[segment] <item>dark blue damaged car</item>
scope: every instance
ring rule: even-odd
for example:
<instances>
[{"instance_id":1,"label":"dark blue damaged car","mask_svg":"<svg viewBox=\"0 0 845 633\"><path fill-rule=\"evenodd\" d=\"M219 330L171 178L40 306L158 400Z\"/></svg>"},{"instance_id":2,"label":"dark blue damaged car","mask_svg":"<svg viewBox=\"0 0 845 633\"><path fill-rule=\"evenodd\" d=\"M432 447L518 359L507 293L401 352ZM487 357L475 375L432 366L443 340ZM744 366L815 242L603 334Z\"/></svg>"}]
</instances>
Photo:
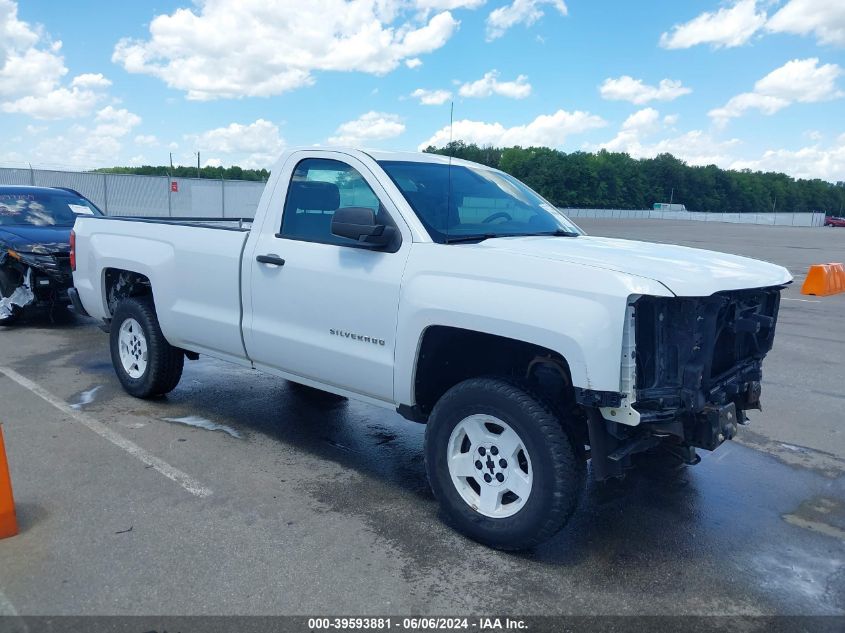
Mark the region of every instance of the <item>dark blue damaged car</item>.
<instances>
[{"instance_id":1,"label":"dark blue damaged car","mask_svg":"<svg viewBox=\"0 0 845 633\"><path fill-rule=\"evenodd\" d=\"M96 205L76 191L61 188L0 185L0 325L8 325L15 321L23 311L31 306L44 305L51 308L67 306L70 302L68 291L73 284L70 259L70 245L71 233L76 217L80 215L103 215Z\"/></svg>"}]
</instances>

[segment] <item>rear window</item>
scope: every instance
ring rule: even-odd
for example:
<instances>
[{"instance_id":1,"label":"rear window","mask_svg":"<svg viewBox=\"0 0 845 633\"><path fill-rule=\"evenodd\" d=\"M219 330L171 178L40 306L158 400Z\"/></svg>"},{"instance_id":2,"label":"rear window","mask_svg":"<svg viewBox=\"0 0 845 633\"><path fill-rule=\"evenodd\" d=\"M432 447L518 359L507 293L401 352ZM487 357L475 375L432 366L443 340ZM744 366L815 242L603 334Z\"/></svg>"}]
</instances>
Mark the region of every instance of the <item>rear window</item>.
<instances>
[{"instance_id":1,"label":"rear window","mask_svg":"<svg viewBox=\"0 0 845 633\"><path fill-rule=\"evenodd\" d=\"M58 191L36 191L32 190L12 191L0 189L0 226L73 226L76 217L87 215L102 215L98 208L86 199L68 192Z\"/></svg>"}]
</instances>

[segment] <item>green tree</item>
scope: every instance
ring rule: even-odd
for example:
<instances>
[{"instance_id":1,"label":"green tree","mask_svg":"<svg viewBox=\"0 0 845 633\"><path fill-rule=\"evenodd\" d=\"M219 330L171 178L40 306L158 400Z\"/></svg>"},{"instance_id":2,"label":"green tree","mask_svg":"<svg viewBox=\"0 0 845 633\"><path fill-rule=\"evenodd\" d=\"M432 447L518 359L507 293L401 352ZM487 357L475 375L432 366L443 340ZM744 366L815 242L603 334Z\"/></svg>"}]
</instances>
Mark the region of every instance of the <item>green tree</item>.
<instances>
[{"instance_id":1,"label":"green tree","mask_svg":"<svg viewBox=\"0 0 845 633\"><path fill-rule=\"evenodd\" d=\"M514 147L504 148L482 147L455 140L445 148L428 147L425 151L469 160L498 168L525 182L553 203L563 207L636 209L651 208L654 203L671 201L685 205L691 211L744 213L821 211L836 215L845 214L845 182L830 183L819 179L796 179L781 173L726 170L713 165L693 166L668 153L645 159L635 159L626 153L618 153L601 150L595 153L581 152L566 153L543 147Z\"/></svg>"}]
</instances>

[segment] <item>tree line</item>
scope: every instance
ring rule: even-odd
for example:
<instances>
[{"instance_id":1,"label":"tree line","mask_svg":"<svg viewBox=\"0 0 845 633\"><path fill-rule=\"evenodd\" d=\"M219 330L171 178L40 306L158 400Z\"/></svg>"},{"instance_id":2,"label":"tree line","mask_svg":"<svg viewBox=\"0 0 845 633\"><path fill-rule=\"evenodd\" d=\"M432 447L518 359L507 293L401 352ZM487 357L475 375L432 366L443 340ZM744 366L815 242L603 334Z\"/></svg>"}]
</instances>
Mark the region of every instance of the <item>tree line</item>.
<instances>
[{"instance_id":1,"label":"tree line","mask_svg":"<svg viewBox=\"0 0 845 633\"><path fill-rule=\"evenodd\" d=\"M845 212L845 181L832 183L819 179L796 179L781 173L722 169L714 165L692 166L668 153L645 159L636 159L627 154L601 150L595 153L581 151L569 153L543 147L526 147L495 148L455 141L444 148L428 147L425 151L469 160L500 169L523 181L557 206L575 208L649 209L657 202L683 203L689 211L746 213L821 211L840 216ZM233 167L203 167L200 171L201 178L235 180L266 181L271 173L267 169L245 169ZM142 166L102 168L97 172L197 178L197 170L193 167Z\"/></svg>"},{"instance_id":2,"label":"tree line","mask_svg":"<svg viewBox=\"0 0 845 633\"><path fill-rule=\"evenodd\" d=\"M425 151L469 160L500 169L524 182L557 206L572 208L650 209L657 202L672 202L684 204L689 211L746 213L823 211L833 215L845 214L845 181L832 183L819 179L796 179L781 173L722 169L714 165L692 166L666 152L653 158L636 159L627 154L601 150L595 153L581 151L569 153L543 147L526 147L495 148L455 141L444 148L428 147Z\"/></svg>"},{"instance_id":3,"label":"tree line","mask_svg":"<svg viewBox=\"0 0 845 633\"><path fill-rule=\"evenodd\" d=\"M146 165L134 167L117 167L101 168L93 171L100 173L129 174L152 176L170 176L176 178L197 178L197 168L188 166L176 166L172 168L167 166L155 166ZM237 166L225 167L217 167L207 166L200 169L200 177L204 179L215 179L257 181L266 181L271 173L266 169L244 169Z\"/></svg>"}]
</instances>

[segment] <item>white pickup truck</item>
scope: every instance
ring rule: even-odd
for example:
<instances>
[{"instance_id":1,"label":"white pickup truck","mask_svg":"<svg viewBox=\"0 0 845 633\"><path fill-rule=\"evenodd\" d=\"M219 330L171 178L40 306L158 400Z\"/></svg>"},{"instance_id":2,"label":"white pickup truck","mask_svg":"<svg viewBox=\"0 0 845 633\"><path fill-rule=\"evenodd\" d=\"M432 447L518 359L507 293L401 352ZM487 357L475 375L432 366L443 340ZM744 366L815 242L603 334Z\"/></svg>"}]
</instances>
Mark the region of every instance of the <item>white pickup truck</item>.
<instances>
[{"instance_id":1,"label":"white pickup truck","mask_svg":"<svg viewBox=\"0 0 845 633\"><path fill-rule=\"evenodd\" d=\"M112 359L118 378L129 393L142 399L167 393L177 387L185 360L204 354L259 369L312 388L393 409L410 420L427 423L424 456L431 487L453 525L471 537L500 549L530 548L560 530L574 510L585 482L587 460L597 480L622 475L637 452L662 450L688 463L696 463L695 447L712 450L734 435L748 408L759 408L762 359L772 347L781 289L793 280L785 268L756 260L690 248L588 236L544 199L508 174L482 166L433 154L314 149L288 150L275 165L251 226L191 220L86 217L75 220L72 256L75 306L109 325Z\"/></svg>"}]
</instances>

